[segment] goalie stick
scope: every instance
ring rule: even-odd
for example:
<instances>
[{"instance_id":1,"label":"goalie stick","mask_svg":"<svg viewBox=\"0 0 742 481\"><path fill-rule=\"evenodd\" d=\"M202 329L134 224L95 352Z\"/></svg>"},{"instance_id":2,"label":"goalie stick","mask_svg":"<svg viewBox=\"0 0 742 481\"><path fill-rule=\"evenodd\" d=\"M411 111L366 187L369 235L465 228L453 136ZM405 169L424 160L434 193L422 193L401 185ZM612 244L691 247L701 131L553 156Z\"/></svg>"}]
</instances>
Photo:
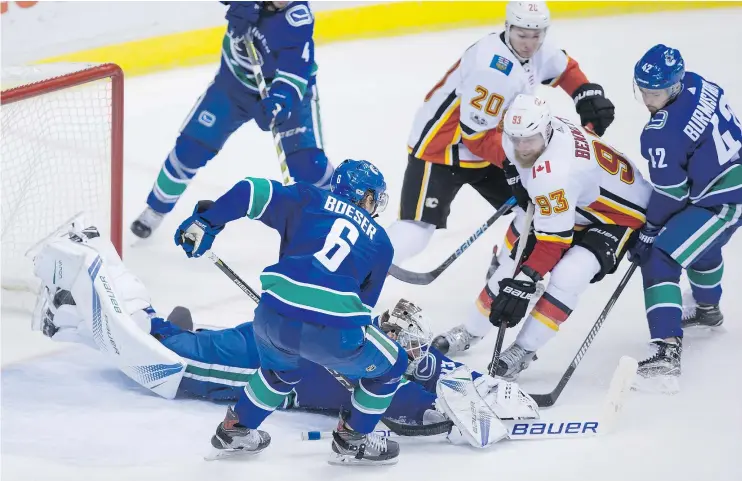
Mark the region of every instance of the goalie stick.
<instances>
[{"instance_id":1,"label":"goalie stick","mask_svg":"<svg viewBox=\"0 0 742 481\"><path fill-rule=\"evenodd\" d=\"M554 405L572 376L577 367L583 358L601 328L603 324L637 267L637 264L632 262L631 265L622 278L606 305L577 352L577 353L558 383L556 387L550 393L544 394L529 394L535 400L539 407L549 407Z\"/></svg>"},{"instance_id":2,"label":"goalie stick","mask_svg":"<svg viewBox=\"0 0 742 481\"><path fill-rule=\"evenodd\" d=\"M477 240L488 228L492 226L497 219L506 214L516 205L516 201L515 197L511 197L450 256L441 264L431 271L420 273L407 270L392 264L389 271L390 275L399 280L406 283L418 285L427 285L433 282L437 278Z\"/></svg>"},{"instance_id":3,"label":"goalie stick","mask_svg":"<svg viewBox=\"0 0 742 481\"><path fill-rule=\"evenodd\" d=\"M262 72L260 60L252 38L245 36L244 41L247 54L251 64L253 72L261 99L268 98L268 93L267 86ZM273 121L271 124L271 131L274 144L278 158L279 165L281 172L283 185L291 184L292 180L286 161L286 155L281 140L280 134Z\"/></svg>"},{"instance_id":4,"label":"goalie stick","mask_svg":"<svg viewBox=\"0 0 742 481\"><path fill-rule=\"evenodd\" d=\"M637 371L637 360L624 355L620 360L611 380L608 391L604 400L601 413L598 417L585 419L575 418L568 418L556 421L550 420L502 420L508 430L508 440L534 440L590 437L607 434L614 430ZM382 436L389 437L408 436L397 431L402 427L409 427L385 419L381 421L390 429L384 429L380 424L374 432ZM449 433L453 426L451 420L420 427L428 428L426 436ZM301 433L301 440L308 441L332 438L332 431L306 431Z\"/></svg>"}]
</instances>

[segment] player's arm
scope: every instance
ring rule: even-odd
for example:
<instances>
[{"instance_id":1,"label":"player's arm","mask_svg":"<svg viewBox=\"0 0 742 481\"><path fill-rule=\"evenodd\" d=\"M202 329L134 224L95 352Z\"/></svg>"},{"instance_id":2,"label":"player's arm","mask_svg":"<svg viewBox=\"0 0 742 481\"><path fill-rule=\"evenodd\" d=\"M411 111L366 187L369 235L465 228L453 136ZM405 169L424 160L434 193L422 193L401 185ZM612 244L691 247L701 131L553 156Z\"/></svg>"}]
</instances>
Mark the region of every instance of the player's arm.
<instances>
[{"instance_id":1,"label":"player's arm","mask_svg":"<svg viewBox=\"0 0 742 481\"><path fill-rule=\"evenodd\" d=\"M511 93L512 88L511 84L518 81L510 77L513 66L509 59L495 54L490 63L493 65L478 65L472 72L468 73L460 89L460 116L459 123L462 141L467 148L474 154L500 167L505 159L505 155L502 148L502 132L499 126Z\"/></svg>"},{"instance_id":2,"label":"player's arm","mask_svg":"<svg viewBox=\"0 0 742 481\"><path fill-rule=\"evenodd\" d=\"M363 304L371 309L375 307L392 263L394 254L394 250L391 243L385 235L385 242L383 243L382 252L377 256L375 265L365 280L361 284L360 298Z\"/></svg>"},{"instance_id":3,"label":"player's arm","mask_svg":"<svg viewBox=\"0 0 742 481\"><path fill-rule=\"evenodd\" d=\"M541 160L532 168L533 176L528 189L531 200L535 207L533 226L536 242L533 250L523 266L523 271L533 278L535 273L540 280L557 264L565 251L571 247L576 216L576 193L564 174L569 172L556 171L551 172L552 168L548 160Z\"/></svg>"},{"instance_id":4,"label":"player's arm","mask_svg":"<svg viewBox=\"0 0 742 481\"><path fill-rule=\"evenodd\" d=\"M271 93L274 94L279 91L284 94L294 96L293 106L297 105L303 100L314 65L314 44L313 40L314 18L306 2L298 2L285 10L285 23L281 25L285 28L285 32L281 32L281 37L276 48L276 69L271 88Z\"/></svg>"},{"instance_id":5,"label":"player's arm","mask_svg":"<svg viewBox=\"0 0 742 481\"><path fill-rule=\"evenodd\" d=\"M576 60L571 57L565 51L544 45L543 49L546 56L545 65L543 66L545 79L543 83L554 87L559 86L573 98L577 112L580 116L581 124L594 130L597 134L602 136L615 118L615 108L613 104L605 95L602 85L590 82Z\"/></svg>"},{"instance_id":6,"label":"player's arm","mask_svg":"<svg viewBox=\"0 0 742 481\"><path fill-rule=\"evenodd\" d=\"M648 224L659 227L665 224L670 217L685 207L689 200L689 193L690 189L686 164L687 161L683 150L685 146L684 142L675 143L663 142L662 130L650 129L644 131L641 137L641 146L642 154L649 164L650 180L653 185L653 189L647 209L646 219Z\"/></svg>"},{"instance_id":7,"label":"player's arm","mask_svg":"<svg viewBox=\"0 0 742 481\"><path fill-rule=\"evenodd\" d=\"M279 182L266 179L248 177L239 182L216 201L200 201L194 209L194 213L179 226L175 235L175 243L182 247L188 257L199 257L211 248L215 236L221 232L227 223L246 217L253 220L258 220L270 227L283 232L288 221L295 212L300 212L309 194L301 183L283 187Z\"/></svg>"}]
</instances>

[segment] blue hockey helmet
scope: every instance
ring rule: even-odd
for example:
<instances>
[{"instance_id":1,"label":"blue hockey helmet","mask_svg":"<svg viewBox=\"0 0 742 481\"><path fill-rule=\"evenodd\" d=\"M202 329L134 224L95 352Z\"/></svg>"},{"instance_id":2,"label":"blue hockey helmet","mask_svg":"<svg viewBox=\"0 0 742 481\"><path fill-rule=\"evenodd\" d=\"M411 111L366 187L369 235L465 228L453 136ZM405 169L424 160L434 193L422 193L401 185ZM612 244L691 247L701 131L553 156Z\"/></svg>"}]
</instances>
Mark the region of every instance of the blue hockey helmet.
<instances>
[{"instance_id":1,"label":"blue hockey helmet","mask_svg":"<svg viewBox=\"0 0 742 481\"><path fill-rule=\"evenodd\" d=\"M662 108L682 91L682 83L685 73L684 61L679 51L659 43L648 50L636 64L634 70L635 96L641 99L652 113Z\"/></svg>"},{"instance_id":2,"label":"blue hockey helmet","mask_svg":"<svg viewBox=\"0 0 742 481\"><path fill-rule=\"evenodd\" d=\"M669 88L677 84L683 79L685 72L685 68L684 61L679 51L666 46L662 44L658 44L648 50L636 64L634 71L634 80L639 87L646 89L656 90Z\"/></svg>"},{"instance_id":3,"label":"blue hockey helmet","mask_svg":"<svg viewBox=\"0 0 742 481\"><path fill-rule=\"evenodd\" d=\"M386 206L389 198L386 192L386 185L383 175L373 164L365 160L346 159L336 168L332 176L330 187L331 193L347 198L354 204L367 210L372 215L382 212ZM373 206L365 206L366 199L372 200Z\"/></svg>"}]
</instances>

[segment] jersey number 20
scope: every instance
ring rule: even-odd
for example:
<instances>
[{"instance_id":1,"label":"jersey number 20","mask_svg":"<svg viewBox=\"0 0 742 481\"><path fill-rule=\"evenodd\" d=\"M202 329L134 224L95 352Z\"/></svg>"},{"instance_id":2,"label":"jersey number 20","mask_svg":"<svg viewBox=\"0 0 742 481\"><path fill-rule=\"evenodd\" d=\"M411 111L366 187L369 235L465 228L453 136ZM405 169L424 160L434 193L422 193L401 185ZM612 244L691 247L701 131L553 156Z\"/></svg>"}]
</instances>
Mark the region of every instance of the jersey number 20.
<instances>
[{"instance_id":1,"label":"jersey number 20","mask_svg":"<svg viewBox=\"0 0 742 481\"><path fill-rule=\"evenodd\" d=\"M350 253L351 247L358 239L359 233L356 227L349 220L342 218L338 218L333 224L322 249L313 255L319 262L331 272L335 272L339 267L342 262ZM342 234L346 234L344 238Z\"/></svg>"}]
</instances>

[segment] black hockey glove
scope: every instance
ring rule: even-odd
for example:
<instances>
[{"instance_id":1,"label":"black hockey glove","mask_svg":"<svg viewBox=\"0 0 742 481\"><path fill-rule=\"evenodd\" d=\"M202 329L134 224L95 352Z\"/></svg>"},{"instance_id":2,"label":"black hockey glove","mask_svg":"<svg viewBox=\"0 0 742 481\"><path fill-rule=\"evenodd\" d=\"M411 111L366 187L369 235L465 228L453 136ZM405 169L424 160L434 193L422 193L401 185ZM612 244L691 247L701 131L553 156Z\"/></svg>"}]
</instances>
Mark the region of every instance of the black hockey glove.
<instances>
[{"instance_id":1,"label":"black hockey glove","mask_svg":"<svg viewBox=\"0 0 742 481\"><path fill-rule=\"evenodd\" d=\"M529 303L536 292L536 282L532 280L525 275L519 274L516 279L510 278L506 278L499 282L499 292L492 304L489 319L494 326L499 327L502 322L505 322L508 328L516 326L526 314Z\"/></svg>"},{"instance_id":2,"label":"black hockey glove","mask_svg":"<svg viewBox=\"0 0 742 481\"><path fill-rule=\"evenodd\" d=\"M613 103L605 97L603 88L599 84L586 83L576 89L573 94L576 110L580 117L582 126L586 126L602 137L615 118L615 108Z\"/></svg>"},{"instance_id":3,"label":"black hockey glove","mask_svg":"<svg viewBox=\"0 0 742 481\"><path fill-rule=\"evenodd\" d=\"M511 189L512 194L516 199L517 203L523 210L527 210L528 204L530 197L528 193L522 184L520 179L520 175L516 167L507 158L503 164L503 168L507 182Z\"/></svg>"}]
</instances>

